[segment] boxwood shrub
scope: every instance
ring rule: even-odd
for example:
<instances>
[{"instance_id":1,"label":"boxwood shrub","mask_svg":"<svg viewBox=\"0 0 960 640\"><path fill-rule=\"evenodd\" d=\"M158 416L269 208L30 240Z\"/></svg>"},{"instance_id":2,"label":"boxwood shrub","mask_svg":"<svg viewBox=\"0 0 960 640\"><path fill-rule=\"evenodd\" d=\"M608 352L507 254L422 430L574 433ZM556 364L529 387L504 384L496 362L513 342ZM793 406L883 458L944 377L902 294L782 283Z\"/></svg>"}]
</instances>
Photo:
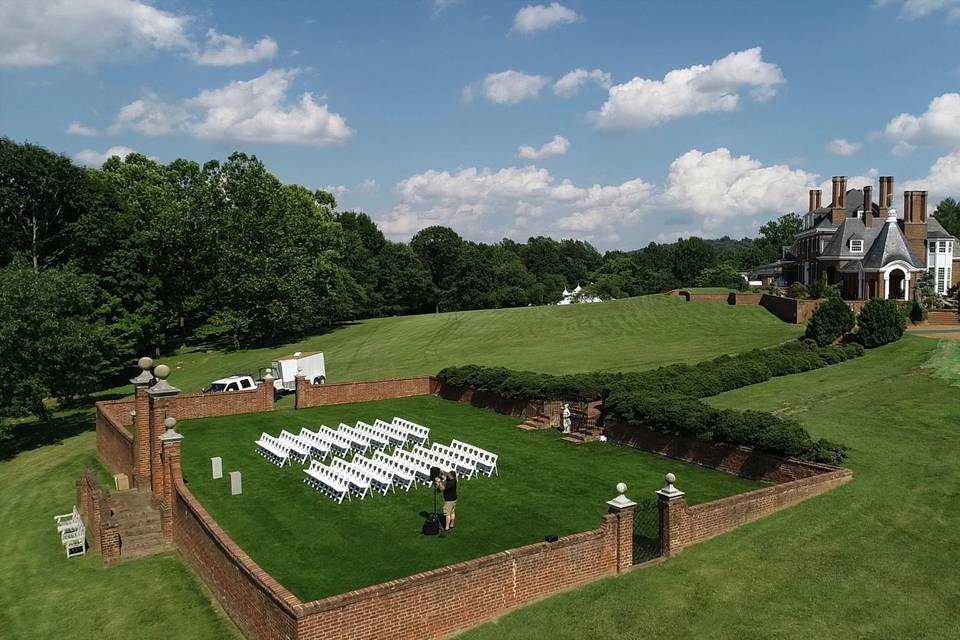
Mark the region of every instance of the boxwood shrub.
<instances>
[{"instance_id":1,"label":"boxwood shrub","mask_svg":"<svg viewBox=\"0 0 960 640\"><path fill-rule=\"evenodd\" d=\"M839 338L852 330L855 322L855 316L850 306L839 297L830 297L816 309L807 325L805 337L813 340L820 346L824 347L833 343Z\"/></svg>"},{"instance_id":2,"label":"boxwood shrub","mask_svg":"<svg viewBox=\"0 0 960 640\"><path fill-rule=\"evenodd\" d=\"M876 298L867 302L861 310L858 319L858 325L857 340L867 348L874 348L901 339L906 329L906 310L902 308L898 301Z\"/></svg>"}]
</instances>

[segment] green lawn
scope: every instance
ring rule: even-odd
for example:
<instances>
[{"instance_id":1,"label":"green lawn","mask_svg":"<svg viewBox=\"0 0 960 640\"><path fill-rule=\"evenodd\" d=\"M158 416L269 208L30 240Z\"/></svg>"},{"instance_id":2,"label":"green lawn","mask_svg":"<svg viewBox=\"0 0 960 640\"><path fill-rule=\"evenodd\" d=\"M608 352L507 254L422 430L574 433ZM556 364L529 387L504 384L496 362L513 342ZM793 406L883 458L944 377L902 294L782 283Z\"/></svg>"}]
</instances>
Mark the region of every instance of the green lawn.
<instances>
[{"instance_id":1,"label":"green lawn","mask_svg":"<svg viewBox=\"0 0 960 640\"><path fill-rule=\"evenodd\" d=\"M662 477L669 470L691 480L690 501L700 502L756 488L758 483L645 453L602 443L576 446L561 441L557 431L526 432L516 429L517 419L430 396L311 409L183 421L183 470L191 490L232 537L259 564L304 601L324 597L544 539L545 534L561 535L595 528L606 509L605 501L614 498L616 482L627 482L630 496L649 497L663 484ZM360 418L371 424L376 417L389 420L398 415L431 427L431 441L463 440L499 453L499 476L477 478L461 482L457 531L445 540L420 535L421 512L432 509L432 492L427 488L370 497L339 505L302 483L302 468L298 463L279 469L255 453L253 442L263 430L277 436L283 428L297 433L302 426L353 424ZM224 457L224 471L242 470L244 495L230 497L228 479L211 480L209 458L218 455Z\"/></svg>"},{"instance_id":2,"label":"green lawn","mask_svg":"<svg viewBox=\"0 0 960 640\"><path fill-rule=\"evenodd\" d=\"M856 474L852 484L692 548L658 566L597 583L513 613L462 636L468 640L599 638L624 639L658 637L666 626L673 637L743 638L960 638L960 414L960 380L955 349L949 360L934 340L908 337L896 344L868 352L866 357L824 369L776 379L712 398L715 406L774 410L797 417L814 434L847 443L851 448L849 464ZM677 486L685 491L695 490L697 481L680 473Z\"/></svg>"},{"instance_id":3,"label":"green lawn","mask_svg":"<svg viewBox=\"0 0 960 640\"><path fill-rule=\"evenodd\" d=\"M211 605L209 595L202 590L198 580L173 553L105 569L96 555L66 559L52 516L70 511L74 503L74 484L84 467L98 467L94 454L95 435L89 432L71 436L59 443L30 451L0 465L0 636L4 638L101 638L105 639L162 638L220 639L236 637L231 624L223 619Z\"/></svg>"},{"instance_id":4,"label":"green lawn","mask_svg":"<svg viewBox=\"0 0 960 640\"><path fill-rule=\"evenodd\" d=\"M774 345L799 335L802 329L782 322L758 305L701 305L688 303L676 296L653 295L589 305L550 306L423 315L366 320L342 326L327 333L294 344L229 353L190 349L160 360L174 368L169 381L187 392L196 392L216 378L240 372L255 373L276 357L299 351L324 351L329 382L436 373L445 366L469 364L494 365L553 373L563 373L596 370L640 370L676 362L697 362L725 353L737 353L757 347ZM130 392L126 386L118 392Z\"/></svg>"}]
</instances>

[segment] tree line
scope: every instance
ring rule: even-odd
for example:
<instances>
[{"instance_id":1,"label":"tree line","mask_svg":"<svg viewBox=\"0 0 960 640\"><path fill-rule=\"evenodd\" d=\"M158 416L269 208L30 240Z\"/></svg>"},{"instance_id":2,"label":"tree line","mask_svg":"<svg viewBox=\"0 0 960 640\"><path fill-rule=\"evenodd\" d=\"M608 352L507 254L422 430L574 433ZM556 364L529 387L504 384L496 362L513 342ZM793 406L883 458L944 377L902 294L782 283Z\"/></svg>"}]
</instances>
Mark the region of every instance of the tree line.
<instances>
[{"instance_id":1,"label":"tree line","mask_svg":"<svg viewBox=\"0 0 960 640\"><path fill-rule=\"evenodd\" d=\"M323 330L340 321L377 316L550 304L578 284L604 299L665 291L680 286L734 286L742 281L737 271L777 259L800 227L800 218L791 213L763 226L757 239L683 239L667 244L652 243L638 250L601 252L584 240L533 237L522 243L507 239L491 244L468 241L446 226L424 228L407 243L388 240L368 214L339 210L333 194L281 182L255 157L240 153L202 164L181 158L165 165L139 154L107 160L100 169L80 167L66 157L39 146L0 138L0 363L0 415L44 414L46 399L76 396L91 390L124 361L141 354L163 354L186 344L203 343L237 349L250 344L269 344Z\"/></svg>"}]
</instances>

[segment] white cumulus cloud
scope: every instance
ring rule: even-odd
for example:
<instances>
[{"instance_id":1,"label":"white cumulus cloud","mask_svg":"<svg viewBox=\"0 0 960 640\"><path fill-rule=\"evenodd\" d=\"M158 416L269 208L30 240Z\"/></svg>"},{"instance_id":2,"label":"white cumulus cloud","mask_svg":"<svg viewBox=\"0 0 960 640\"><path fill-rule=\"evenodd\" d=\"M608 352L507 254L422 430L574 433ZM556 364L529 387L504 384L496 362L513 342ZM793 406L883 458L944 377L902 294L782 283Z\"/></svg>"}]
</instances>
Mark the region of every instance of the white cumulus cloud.
<instances>
[{"instance_id":1,"label":"white cumulus cloud","mask_svg":"<svg viewBox=\"0 0 960 640\"><path fill-rule=\"evenodd\" d=\"M568 98L577 94L586 83L591 82L605 89L609 89L612 85L611 74L598 69L588 70L579 68L569 72L559 79L553 86L553 90L555 94L561 97Z\"/></svg>"},{"instance_id":2,"label":"white cumulus cloud","mask_svg":"<svg viewBox=\"0 0 960 640\"><path fill-rule=\"evenodd\" d=\"M162 135L180 131L199 139L295 144L321 146L342 143L353 134L343 117L316 101L311 93L303 93L297 101L287 100L291 85L299 70L270 70L251 80L231 82L221 88L202 91L193 98L171 103L150 94L121 108L114 122L113 131L133 130L149 135Z\"/></svg>"},{"instance_id":3,"label":"white cumulus cloud","mask_svg":"<svg viewBox=\"0 0 960 640\"><path fill-rule=\"evenodd\" d=\"M580 21L582 17L572 10L554 1L549 5L529 5L520 9L515 16L512 29L513 32L531 34Z\"/></svg>"},{"instance_id":4,"label":"white cumulus cloud","mask_svg":"<svg viewBox=\"0 0 960 640\"><path fill-rule=\"evenodd\" d=\"M567 154L570 144L568 139L559 135L555 135L552 140L544 144L538 148L526 145L518 147L518 156L523 159L536 160Z\"/></svg>"},{"instance_id":5,"label":"white cumulus cloud","mask_svg":"<svg viewBox=\"0 0 960 640\"><path fill-rule=\"evenodd\" d=\"M271 37L264 37L252 44L247 43L242 37L221 34L211 28L207 34L207 40L205 48L195 54L194 60L197 64L213 66L231 66L255 62L275 57L278 51L278 44Z\"/></svg>"},{"instance_id":6,"label":"white cumulus cloud","mask_svg":"<svg viewBox=\"0 0 960 640\"><path fill-rule=\"evenodd\" d=\"M700 65L669 71L661 81L636 77L625 83L610 87L608 98L599 111L591 112L588 117L595 127L602 130L638 130L656 126L674 119L710 112L735 110L739 103L741 90L748 90L753 100L764 100L770 98L785 80L778 65L763 61L761 47L732 53L707 65Z\"/></svg>"},{"instance_id":7,"label":"white cumulus cloud","mask_svg":"<svg viewBox=\"0 0 960 640\"><path fill-rule=\"evenodd\" d=\"M901 16L907 19L918 19L942 11L947 13L948 17L956 18L960 16L960 0L876 0L876 6L899 5Z\"/></svg>"},{"instance_id":8,"label":"white cumulus cloud","mask_svg":"<svg viewBox=\"0 0 960 640\"><path fill-rule=\"evenodd\" d=\"M108 148L105 152L99 152L93 149L84 149L75 154L74 158L81 163L93 167L100 167L109 157L117 156L124 159L129 153L134 153L133 149L122 145Z\"/></svg>"},{"instance_id":9,"label":"white cumulus cloud","mask_svg":"<svg viewBox=\"0 0 960 640\"><path fill-rule=\"evenodd\" d=\"M827 144L827 149L830 153L841 156L850 156L858 152L862 144L858 143L852 142L842 138L835 138Z\"/></svg>"},{"instance_id":10,"label":"white cumulus cloud","mask_svg":"<svg viewBox=\"0 0 960 640\"><path fill-rule=\"evenodd\" d=\"M917 117L906 112L895 117L886 125L885 132L886 137L895 143L894 153L903 154L913 150L917 146L934 143L960 144L960 93L946 93L933 99L929 104L926 112Z\"/></svg>"},{"instance_id":11,"label":"white cumulus cloud","mask_svg":"<svg viewBox=\"0 0 960 640\"><path fill-rule=\"evenodd\" d=\"M929 170L926 176L919 179L904 181L903 190L929 190L929 197L928 202L931 208L935 207L935 203L946 196L956 197L960 191L960 151L955 151L936 160Z\"/></svg>"},{"instance_id":12,"label":"white cumulus cloud","mask_svg":"<svg viewBox=\"0 0 960 640\"><path fill-rule=\"evenodd\" d=\"M543 87L549 82L549 78L543 76L528 74L514 70L509 70L501 72L489 74L482 80L467 86L463 91L463 99L469 102L477 96L481 96L492 102L499 104L513 104L526 100L536 98Z\"/></svg>"},{"instance_id":13,"label":"white cumulus cloud","mask_svg":"<svg viewBox=\"0 0 960 640\"><path fill-rule=\"evenodd\" d=\"M65 130L68 134L88 137L92 137L98 135L98 131L94 128L86 126L78 122L71 122Z\"/></svg>"},{"instance_id":14,"label":"white cumulus cloud","mask_svg":"<svg viewBox=\"0 0 960 640\"><path fill-rule=\"evenodd\" d=\"M34 67L65 63L89 67L99 63L150 50L187 49L191 45L185 29L190 18L158 9L137 0L6 0L0 4L0 67Z\"/></svg>"}]
</instances>

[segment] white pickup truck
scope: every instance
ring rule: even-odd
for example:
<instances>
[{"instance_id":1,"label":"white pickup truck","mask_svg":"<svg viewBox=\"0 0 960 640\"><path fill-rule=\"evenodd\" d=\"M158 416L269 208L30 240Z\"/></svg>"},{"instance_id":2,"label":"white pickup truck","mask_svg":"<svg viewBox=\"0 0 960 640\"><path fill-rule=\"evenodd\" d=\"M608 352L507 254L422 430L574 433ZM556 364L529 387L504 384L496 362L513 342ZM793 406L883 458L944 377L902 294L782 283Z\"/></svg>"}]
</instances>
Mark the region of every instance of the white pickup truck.
<instances>
[{"instance_id":1,"label":"white pickup truck","mask_svg":"<svg viewBox=\"0 0 960 640\"><path fill-rule=\"evenodd\" d=\"M213 381L209 386L203 389L203 393L215 393L229 391L236 391L254 389L256 384L252 377L247 375L233 375Z\"/></svg>"},{"instance_id":2,"label":"white pickup truck","mask_svg":"<svg viewBox=\"0 0 960 640\"><path fill-rule=\"evenodd\" d=\"M296 352L290 357L272 361L271 367L274 388L279 392L284 393L293 392L295 388L295 377L301 373L305 376L306 380L315 384L325 384L326 376L324 354L320 352L307 354L300 352Z\"/></svg>"}]
</instances>

